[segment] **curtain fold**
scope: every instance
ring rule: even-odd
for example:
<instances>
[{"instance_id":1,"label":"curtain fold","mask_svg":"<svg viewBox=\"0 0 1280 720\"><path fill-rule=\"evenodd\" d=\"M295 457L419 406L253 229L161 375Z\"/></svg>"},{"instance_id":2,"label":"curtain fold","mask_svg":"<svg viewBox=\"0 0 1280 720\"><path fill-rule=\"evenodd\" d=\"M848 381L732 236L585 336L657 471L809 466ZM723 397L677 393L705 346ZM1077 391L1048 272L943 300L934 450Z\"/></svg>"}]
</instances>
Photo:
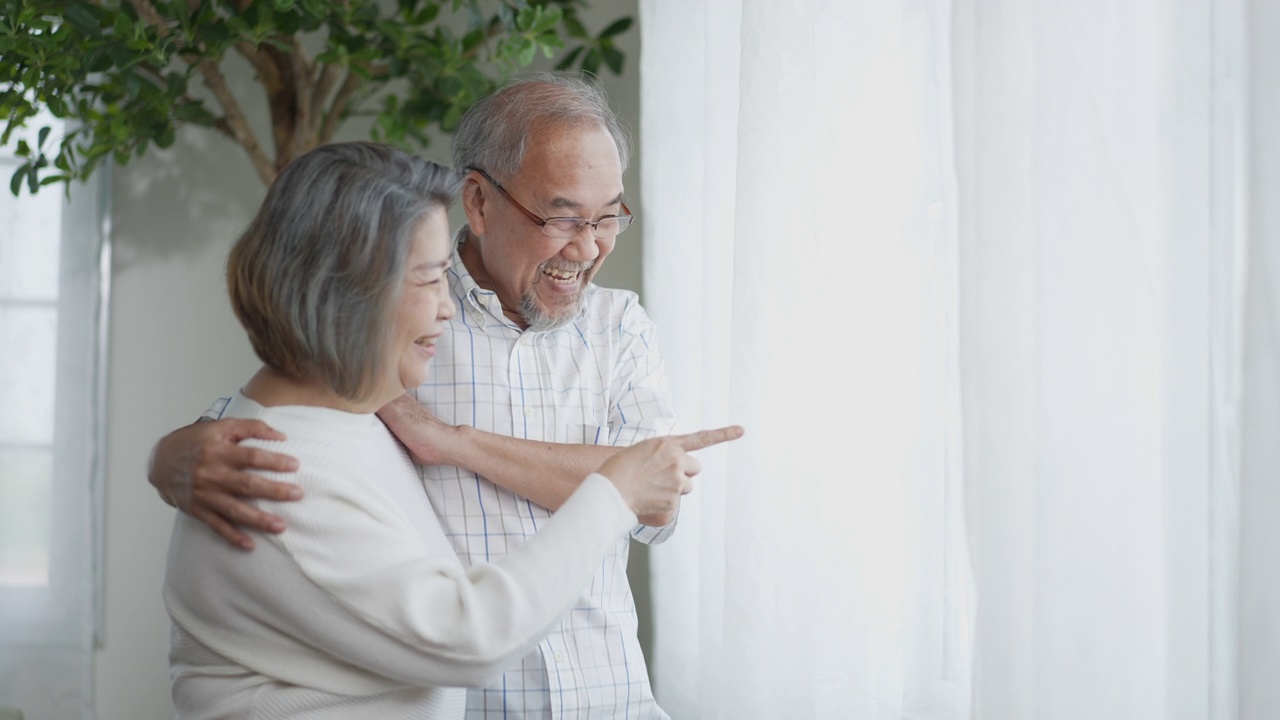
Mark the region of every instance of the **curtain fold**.
<instances>
[{"instance_id":1,"label":"curtain fold","mask_svg":"<svg viewBox=\"0 0 1280 720\"><path fill-rule=\"evenodd\" d=\"M967 500L978 597L974 714L979 717L1213 718L1270 717L1236 713L1235 649L1240 628L1237 578L1240 535L1238 433L1245 244L1242 129L1245 119L1243 4L1229 2L1041 3L956 0L956 92L961 200L961 288Z\"/></svg>"},{"instance_id":2,"label":"curtain fold","mask_svg":"<svg viewBox=\"0 0 1280 720\"><path fill-rule=\"evenodd\" d=\"M951 149L948 2L786 4L749 2L641 3L645 50L642 60L646 305L658 324L679 414L689 426L741 422L749 439L705 458L704 479L684 509L678 537L653 555L655 610L654 681L662 703L674 717L961 717L968 705L970 582L964 541L957 368L947 349L956 344L955 188Z\"/></svg>"},{"instance_id":3,"label":"curtain fold","mask_svg":"<svg viewBox=\"0 0 1280 720\"><path fill-rule=\"evenodd\" d=\"M1247 56L1233 71L1248 78L1241 106L1247 117L1242 147L1248 162L1244 169L1247 198L1242 213L1247 230L1247 249L1224 268L1244 276L1244 286L1231 288L1244 307L1238 348L1243 360L1239 373L1238 395L1227 396L1238 404L1237 424L1239 452L1228 456L1226 461L1238 463L1237 506L1224 501L1219 511L1237 513L1228 519L1238 523L1238 565L1223 572L1229 579L1232 569L1238 574L1239 598L1234 598L1239 635L1238 645L1224 648L1238 673L1238 685L1232 685L1242 718L1249 720L1280 717L1280 686L1273 681L1280 673L1280 567L1274 558L1280 543L1280 247L1280 208L1274 200L1280 196L1280 142L1274 129L1280 126L1280 95L1275 90L1280 79L1280 6L1264 0L1239 0L1241 33L1248 32Z\"/></svg>"}]
</instances>

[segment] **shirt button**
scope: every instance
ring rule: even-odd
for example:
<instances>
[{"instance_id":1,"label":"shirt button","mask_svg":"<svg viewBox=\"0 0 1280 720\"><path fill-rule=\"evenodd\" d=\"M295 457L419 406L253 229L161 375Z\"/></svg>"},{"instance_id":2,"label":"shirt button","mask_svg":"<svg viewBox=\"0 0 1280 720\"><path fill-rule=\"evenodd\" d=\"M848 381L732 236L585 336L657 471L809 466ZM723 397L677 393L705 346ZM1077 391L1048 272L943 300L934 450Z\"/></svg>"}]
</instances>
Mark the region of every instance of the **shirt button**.
<instances>
[{"instance_id":1,"label":"shirt button","mask_svg":"<svg viewBox=\"0 0 1280 720\"><path fill-rule=\"evenodd\" d=\"M555 660L558 662L563 662L565 658L563 652L556 651L554 655Z\"/></svg>"},{"instance_id":2,"label":"shirt button","mask_svg":"<svg viewBox=\"0 0 1280 720\"><path fill-rule=\"evenodd\" d=\"M531 417L535 414L535 410L529 406L524 409L524 413L526 417Z\"/></svg>"}]
</instances>

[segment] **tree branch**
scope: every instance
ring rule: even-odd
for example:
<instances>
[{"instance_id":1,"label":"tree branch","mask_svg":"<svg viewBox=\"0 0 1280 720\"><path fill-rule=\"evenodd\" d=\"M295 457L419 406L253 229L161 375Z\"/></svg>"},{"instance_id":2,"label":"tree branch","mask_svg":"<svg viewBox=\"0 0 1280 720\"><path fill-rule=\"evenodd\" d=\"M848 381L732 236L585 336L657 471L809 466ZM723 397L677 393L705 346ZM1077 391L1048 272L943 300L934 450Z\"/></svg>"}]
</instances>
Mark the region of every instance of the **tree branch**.
<instances>
[{"instance_id":1,"label":"tree branch","mask_svg":"<svg viewBox=\"0 0 1280 720\"><path fill-rule=\"evenodd\" d=\"M198 67L206 83L224 109L227 121L233 133L233 137L244 147L259 175L268 186L274 181L276 174L274 164L262 149L245 116L226 83L225 79L217 68L211 61L205 60Z\"/></svg>"},{"instance_id":2,"label":"tree branch","mask_svg":"<svg viewBox=\"0 0 1280 720\"><path fill-rule=\"evenodd\" d=\"M321 68L315 83L311 98L311 117L320 118L323 112L325 104L342 74L342 69L340 65L325 63L317 63Z\"/></svg>"},{"instance_id":3,"label":"tree branch","mask_svg":"<svg viewBox=\"0 0 1280 720\"><path fill-rule=\"evenodd\" d=\"M318 140L318 144L323 144L329 142L340 125L343 116L350 101L363 82L361 77L353 70L348 69L345 81L335 97L325 118Z\"/></svg>"},{"instance_id":4,"label":"tree branch","mask_svg":"<svg viewBox=\"0 0 1280 720\"><path fill-rule=\"evenodd\" d=\"M279 76L276 68L264 54L246 41L241 41L235 44L237 52L241 55L252 65L262 84L268 91L279 84Z\"/></svg>"},{"instance_id":5,"label":"tree branch","mask_svg":"<svg viewBox=\"0 0 1280 720\"><path fill-rule=\"evenodd\" d=\"M239 105L216 64L210 58L201 58L195 66L226 113L225 119L233 138L246 150L256 170L265 183L269 184L274 180L276 172L273 164L263 151ZM129 0L131 4L142 18L154 27L161 38L168 38L169 29L163 18L149 0Z\"/></svg>"},{"instance_id":6,"label":"tree branch","mask_svg":"<svg viewBox=\"0 0 1280 720\"><path fill-rule=\"evenodd\" d=\"M293 155L296 157L310 148L316 137L316 128L312 118L313 90L311 68L301 43L296 34L289 38L290 42L296 105L296 125L293 139L294 143Z\"/></svg>"}]
</instances>

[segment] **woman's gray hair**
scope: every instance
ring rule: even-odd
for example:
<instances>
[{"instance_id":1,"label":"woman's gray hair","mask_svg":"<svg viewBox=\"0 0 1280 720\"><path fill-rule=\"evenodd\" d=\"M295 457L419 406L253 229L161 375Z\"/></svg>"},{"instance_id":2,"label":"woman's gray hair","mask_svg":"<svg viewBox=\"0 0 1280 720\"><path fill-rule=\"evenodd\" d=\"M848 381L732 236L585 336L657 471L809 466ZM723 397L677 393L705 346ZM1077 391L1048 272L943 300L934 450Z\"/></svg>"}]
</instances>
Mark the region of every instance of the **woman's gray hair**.
<instances>
[{"instance_id":1,"label":"woman's gray hair","mask_svg":"<svg viewBox=\"0 0 1280 720\"><path fill-rule=\"evenodd\" d=\"M625 126L610 106L607 97L596 81L578 73L543 72L528 74L515 78L479 100L464 114L453 136L452 151L454 167L460 174L470 168L480 168L504 181L519 171L525 155L530 131L540 124L597 125L604 128L614 140L623 172L627 170L630 154L629 136Z\"/></svg>"},{"instance_id":2,"label":"woman's gray hair","mask_svg":"<svg viewBox=\"0 0 1280 720\"><path fill-rule=\"evenodd\" d=\"M265 364L292 378L321 381L345 399L367 399L383 362L391 332L391 310L403 289L405 267L415 233L431 211L445 211L455 197L458 181L450 169L383 144L357 142L323 145L293 160L274 181L258 214L231 250L227 264L227 284L233 310L246 330L255 353Z\"/></svg>"}]
</instances>

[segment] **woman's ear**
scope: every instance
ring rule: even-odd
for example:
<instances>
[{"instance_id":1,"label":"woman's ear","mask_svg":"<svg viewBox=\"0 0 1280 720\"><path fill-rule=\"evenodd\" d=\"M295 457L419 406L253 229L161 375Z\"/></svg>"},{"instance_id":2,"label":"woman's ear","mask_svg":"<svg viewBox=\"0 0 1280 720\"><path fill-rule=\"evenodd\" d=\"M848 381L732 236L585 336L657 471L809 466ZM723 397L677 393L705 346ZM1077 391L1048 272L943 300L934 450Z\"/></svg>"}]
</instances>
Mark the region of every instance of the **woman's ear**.
<instances>
[{"instance_id":1,"label":"woman's ear","mask_svg":"<svg viewBox=\"0 0 1280 720\"><path fill-rule=\"evenodd\" d=\"M463 209L472 233L481 236L486 235L486 224L485 213L486 207L483 186L479 179L478 173L472 170L464 178L460 194Z\"/></svg>"}]
</instances>

